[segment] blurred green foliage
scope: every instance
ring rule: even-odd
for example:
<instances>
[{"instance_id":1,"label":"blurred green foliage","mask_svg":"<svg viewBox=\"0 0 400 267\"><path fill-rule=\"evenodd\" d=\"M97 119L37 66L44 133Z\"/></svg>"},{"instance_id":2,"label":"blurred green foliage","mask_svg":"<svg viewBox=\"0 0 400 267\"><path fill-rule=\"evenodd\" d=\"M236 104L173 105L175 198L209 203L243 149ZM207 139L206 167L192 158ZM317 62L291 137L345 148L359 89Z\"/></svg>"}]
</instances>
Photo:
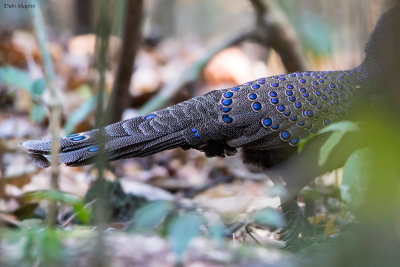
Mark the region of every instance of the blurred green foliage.
<instances>
[{"instance_id":1,"label":"blurred green foliage","mask_svg":"<svg viewBox=\"0 0 400 267\"><path fill-rule=\"evenodd\" d=\"M17 89L22 89L26 91L30 94L34 104L30 112L30 116L31 120L38 123L43 121L46 114L46 110L44 106L40 105L37 101L41 97L44 92L46 87L46 83L44 79L40 78L33 80L30 77L28 72L9 66L0 67L0 83L10 88L11 92Z\"/></svg>"},{"instance_id":2,"label":"blurred green foliage","mask_svg":"<svg viewBox=\"0 0 400 267\"><path fill-rule=\"evenodd\" d=\"M59 202L65 204L70 205L74 210L81 223L85 224L89 223L91 216L91 211L89 208L85 208L85 203L80 199L74 195L64 192L57 190L44 190L40 191L37 191L23 195L26 200L39 200L37 201L46 200L50 200Z\"/></svg>"}]
</instances>

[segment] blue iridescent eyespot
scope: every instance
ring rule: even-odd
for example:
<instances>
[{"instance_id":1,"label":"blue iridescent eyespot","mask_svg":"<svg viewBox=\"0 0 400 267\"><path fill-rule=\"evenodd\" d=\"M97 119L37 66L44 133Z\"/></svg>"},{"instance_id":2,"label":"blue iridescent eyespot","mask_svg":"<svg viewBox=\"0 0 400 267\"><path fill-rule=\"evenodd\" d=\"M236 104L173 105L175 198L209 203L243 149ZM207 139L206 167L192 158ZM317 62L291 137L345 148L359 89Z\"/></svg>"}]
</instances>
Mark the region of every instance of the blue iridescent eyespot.
<instances>
[{"instance_id":1,"label":"blue iridescent eyespot","mask_svg":"<svg viewBox=\"0 0 400 267\"><path fill-rule=\"evenodd\" d=\"M308 117L313 117L313 111L311 110L306 110L308 111L304 111L304 115Z\"/></svg>"},{"instance_id":2,"label":"blue iridescent eyespot","mask_svg":"<svg viewBox=\"0 0 400 267\"><path fill-rule=\"evenodd\" d=\"M232 104L232 100L230 99L224 99L221 101L222 105L227 106L231 105Z\"/></svg>"},{"instance_id":3,"label":"blue iridescent eyespot","mask_svg":"<svg viewBox=\"0 0 400 267\"><path fill-rule=\"evenodd\" d=\"M321 96L323 94L319 91L315 91L315 93L317 96Z\"/></svg>"},{"instance_id":4,"label":"blue iridescent eyespot","mask_svg":"<svg viewBox=\"0 0 400 267\"><path fill-rule=\"evenodd\" d=\"M337 86L335 84L331 84L329 85L331 88L335 88Z\"/></svg>"},{"instance_id":5,"label":"blue iridescent eyespot","mask_svg":"<svg viewBox=\"0 0 400 267\"><path fill-rule=\"evenodd\" d=\"M256 102L252 104L253 109L256 110L260 110L262 107L262 105L258 102Z\"/></svg>"},{"instance_id":6,"label":"blue iridescent eyespot","mask_svg":"<svg viewBox=\"0 0 400 267\"><path fill-rule=\"evenodd\" d=\"M260 88L260 85L259 84L256 84L252 85L253 90L254 89L256 89Z\"/></svg>"},{"instance_id":7,"label":"blue iridescent eyespot","mask_svg":"<svg viewBox=\"0 0 400 267\"><path fill-rule=\"evenodd\" d=\"M281 81L285 81L287 79L282 77L278 79Z\"/></svg>"},{"instance_id":8,"label":"blue iridescent eyespot","mask_svg":"<svg viewBox=\"0 0 400 267\"><path fill-rule=\"evenodd\" d=\"M296 75L297 74L294 73L290 74L290 77L296 77Z\"/></svg>"},{"instance_id":9,"label":"blue iridescent eyespot","mask_svg":"<svg viewBox=\"0 0 400 267\"><path fill-rule=\"evenodd\" d=\"M272 97L276 97L277 95L278 94L274 91L272 91L268 94Z\"/></svg>"},{"instance_id":10,"label":"blue iridescent eyespot","mask_svg":"<svg viewBox=\"0 0 400 267\"><path fill-rule=\"evenodd\" d=\"M307 93L303 93L303 97L309 97L309 94Z\"/></svg>"},{"instance_id":11,"label":"blue iridescent eyespot","mask_svg":"<svg viewBox=\"0 0 400 267\"><path fill-rule=\"evenodd\" d=\"M310 72L307 72L303 74L306 76L310 76L311 75Z\"/></svg>"},{"instance_id":12,"label":"blue iridescent eyespot","mask_svg":"<svg viewBox=\"0 0 400 267\"><path fill-rule=\"evenodd\" d=\"M278 87L279 85L279 83L272 83L271 86L274 87Z\"/></svg>"},{"instance_id":13,"label":"blue iridescent eyespot","mask_svg":"<svg viewBox=\"0 0 400 267\"><path fill-rule=\"evenodd\" d=\"M313 97L309 97L305 100L309 101L312 101Z\"/></svg>"},{"instance_id":14,"label":"blue iridescent eyespot","mask_svg":"<svg viewBox=\"0 0 400 267\"><path fill-rule=\"evenodd\" d=\"M333 97L336 98L338 98L338 94L334 93L333 92Z\"/></svg>"},{"instance_id":15,"label":"blue iridescent eyespot","mask_svg":"<svg viewBox=\"0 0 400 267\"><path fill-rule=\"evenodd\" d=\"M292 96L293 95L293 91L289 90L287 90L286 93L287 96Z\"/></svg>"},{"instance_id":16,"label":"blue iridescent eyespot","mask_svg":"<svg viewBox=\"0 0 400 267\"><path fill-rule=\"evenodd\" d=\"M300 90L303 94L304 92L305 94L306 90L305 88L301 88Z\"/></svg>"},{"instance_id":17,"label":"blue iridescent eyespot","mask_svg":"<svg viewBox=\"0 0 400 267\"><path fill-rule=\"evenodd\" d=\"M90 152L95 152L99 150L100 149L96 146L90 146L88 150Z\"/></svg>"},{"instance_id":18,"label":"blue iridescent eyespot","mask_svg":"<svg viewBox=\"0 0 400 267\"><path fill-rule=\"evenodd\" d=\"M289 84L287 85L287 89L293 89L295 87L293 85Z\"/></svg>"},{"instance_id":19,"label":"blue iridescent eyespot","mask_svg":"<svg viewBox=\"0 0 400 267\"><path fill-rule=\"evenodd\" d=\"M87 137L83 136L79 136L71 138L72 141L80 141L85 139Z\"/></svg>"},{"instance_id":20,"label":"blue iridescent eyespot","mask_svg":"<svg viewBox=\"0 0 400 267\"><path fill-rule=\"evenodd\" d=\"M293 146L294 145L298 144L299 140L299 138L295 138L295 139L290 140L290 142Z\"/></svg>"},{"instance_id":21,"label":"blue iridescent eyespot","mask_svg":"<svg viewBox=\"0 0 400 267\"><path fill-rule=\"evenodd\" d=\"M300 79L299 82L302 83L306 83L306 80L302 79Z\"/></svg>"},{"instance_id":22,"label":"blue iridescent eyespot","mask_svg":"<svg viewBox=\"0 0 400 267\"><path fill-rule=\"evenodd\" d=\"M195 134L194 132L194 136L196 139L200 139L200 137L198 132L196 132Z\"/></svg>"},{"instance_id":23,"label":"blue iridescent eyespot","mask_svg":"<svg viewBox=\"0 0 400 267\"><path fill-rule=\"evenodd\" d=\"M74 133L76 134L72 134L65 136L70 138L80 135L78 133Z\"/></svg>"},{"instance_id":24,"label":"blue iridescent eyespot","mask_svg":"<svg viewBox=\"0 0 400 267\"><path fill-rule=\"evenodd\" d=\"M260 84L264 84L265 82L265 80L261 80L256 83Z\"/></svg>"},{"instance_id":25,"label":"blue iridescent eyespot","mask_svg":"<svg viewBox=\"0 0 400 267\"><path fill-rule=\"evenodd\" d=\"M227 115L223 115L222 118L225 123L232 123L233 121L233 119Z\"/></svg>"},{"instance_id":26,"label":"blue iridescent eyespot","mask_svg":"<svg viewBox=\"0 0 400 267\"><path fill-rule=\"evenodd\" d=\"M296 97L292 96L288 98L290 102L292 102L296 101Z\"/></svg>"},{"instance_id":27,"label":"blue iridescent eyespot","mask_svg":"<svg viewBox=\"0 0 400 267\"><path fill-rule=\"evenodd\" d=\"M326 125L326 126L330 124L332 122L328 119L325 119L324 121L324 125Z\"/></svg>"},{"instance_id":28,"label":"blue iridescent eyespot","mask_svg":"<svg viewBox=\"0 0 400 267\"><path fill-rule=\"evenodd\" d=\"M284 112L285 110L285 106L283 105L279 105L278 107L277 105L277 110L281 112Z\"/></svg>"},{"instance_id":29,"label":"blue iridescent eyespot","mask_svg":"<svg viewBox=\"0 0 400 267\"><path fill-rule=\"evenodd\" d=\"M333 101L335 105L338 105L339 103L340 102L336 99L333 100Z\"/></svg>"},{"instance_id":30,"label":"blue iridescent eyespot","mask_svg":"<svg viewBox=\"0 0 400 267\"><path fill-rule=\"evenodd\" d=\"M232 109L228 107L220 107L221 111L225 112L225 113L230 111Z\"/></svg>"},{"instance_id":31,"label":"blue iridescent eyespot","mask_svg":"<svg viewBox=\"0 0 400 267\"><path fill-rule=\"evenodd\" d=\"M312 105L316 105L317 103L317 101L313 100L315 101L311 101L310 104Z\"/></svg>"},{"instance_id":32,"label":"blue iridescent eyespot","mask_svg":"<svg viewBox=\"0 0 400 267\"><path fill-rule=\"evenodd\" d=\"M290 120L294 122L295 121L297 120L297 116L293 116L289 118Z\"/></svg>"},{"instance_id":33,"label":"blue iridescent eyespot","mask_svg":"<svg viewBox=\"0 0 400 267\"><path fill-rule=\"evenodd\" d=\"M320 83L324 83L324 80L323 79L319 79L318 82Z\"/></svg>"},{"instance_id":34,"label":"blue iridescent eyespot","mask_svg":"<svg viewBox=\"0 0 400 267\"><path fill-rule=\"evenodd\" d=\"M332 94L332 90L327 90L326 93L328 94Z\"/></svg>"},{"instance_id":35,"label":"blue iridescent eyespot","mask_svg":"<svg viewBox=\"0 0 400 267\"><path fill-rule=\"evenodd\" d=\"M321 99L326 100L327 100L327 96L326 95L322 95Z\"/></svg>"},{"instance_id":36,"label":"blue iridescent eyespot","mask_svg":"<svg viewBox=\"0 0 400 267\"><path fill-rule=\"evenodd\" d=\"M313 85L318 85L319 83L315 81L314 80Z\"/></svg>"},{"instance_id":37,"label":"blue iridescent eyespot","mask_svg":"<svg viewBox=\"0 0 400 267\"><path fill-rule=\"evenodd\" d=\"M317 105L316 108L318 109L322 109L322 105Z\"/></svg>"},{"instance_id":38,"label":"blue iridescent eyespot","mask_svg":"<svg viewBox=\"0 0 400 267\"><path fill-rule=\"evenodd\" d=\"M194 133L198 131L196 128L193 128L191 131Z\"/></svg>"},{"instance_id":39,"label":"blue iridescent eyespot","mask_svg":"<svg viewBox=\"0 0 400 267\"><path fill-rule=\"evenodd\" d=\"M272 119L270 118L265 118L262 122L263 126L268 127L272 125Z\"/></svg>"},{"instance_id":40,"label":"blue iridescent eyespot","mask_svg":"<svg viewBox=\"0 0 400 267\"><path fill-rule=\"evenodd\" d=\"M240 89L240 87L235 87L230 90L235 91L241 90Z\"/></svg>"},{"instance_id":41,"label":"blue iridescent eyespot","mask_svg":"<svg viewBox=\"0 0 400 267\"><path fill-rule=\"evenodd\" d=\"M153 118L157 116L154 114L150 114L148 115L147 115L143 118L146 120L152 119Z\"/></svg>"},{"instance_id":42,"label":"blue iridescent eyespot","mask_svg":"<svg viewBox=\"0 0 400 267\"><path fill-rule=\"evenodd\" d=\"M301 108L302 106L303 105L299 102L296 102L295 105L296 108Z\"/></svg>"},{"instance_id":43,"label":"blue iridescent eyespot","mask_svg":"<svg viewBox=\"0 0 400 267\"><path fill-rule=\"evenodd\" d=\"M302 77L303 75L304 74L301 73L297 74L297 77Z\"/></svg>"},{"instance_id":44,"label":"blue iridescent eyespot","mask_svg":"<svg viewBox=\"0 0 400 267\"><path fill-rule=\"evenodd\" d=\"M285 130L281 131L280 135L282 139L286 140L290 138L291 136L290 132L289 132Z\"/></svg>"},{"instance_id":45,"label":"blue iridescent eyespot","mask_svg":"<svg viewBox=\"0 0 400 267\"><path fill-rule=\"evenodd\" d=\"M278 130L279 128L279 124L275 124L277 125L273 125L271 128L274 130Z\"/></svg>"},{"instance_id":46,"label":"blue iridescent eyespot","mask_svg":"<svg viewBox=\"0 0 400 267\"><path fill-rule=\"evenodd\" d=\"M279 99L277 98L272 98L271 101L272 104L278 104L279 103Z\"/></svg>"},{"instance_id":47,"label":"blue iridescent eyespot","mask_svg":"<svg viewBox=\"0 0 400 267\"><path fill-rule=\"evenodd\" d=\"M248 97L250 100L255 100L257 97L257 95L253 93L251 94L249 94Z\"/></svg>"},{"instance_id":48,"label":"blue iridescent eyespot","mask_svg":"<svg viewBox=\"0 0 400 267\"><path fill-rule=\"evenodd\" d=\"M298 124L296 125L303 126L305 125L305 121L300 121L296 123Z\"/></svg>"},{"instance_id":49,"label":"blue iridescent eyespot","mask_svg":"<svg viewBox=\"0 0 400 267\"><path fill-rule=\"evenodd\" d=\"M233 96L233 92L226 92L223 96L227 98L231 98Z\"/></svg>"}]
</instances>

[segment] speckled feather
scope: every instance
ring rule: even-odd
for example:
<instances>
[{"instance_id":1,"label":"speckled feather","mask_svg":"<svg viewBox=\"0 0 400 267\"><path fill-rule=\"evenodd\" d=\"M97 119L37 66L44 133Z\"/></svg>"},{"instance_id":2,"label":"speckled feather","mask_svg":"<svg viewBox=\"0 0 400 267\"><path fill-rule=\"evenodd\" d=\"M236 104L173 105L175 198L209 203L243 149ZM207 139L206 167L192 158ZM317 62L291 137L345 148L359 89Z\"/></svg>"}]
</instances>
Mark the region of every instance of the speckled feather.
<instances>
[{"instance_id":1,"label":"speckled feather","mask_svg":"<svg viewBox=\"0 0 400 267\"><path fill-rule=\"evenodd\" d=\"M354 109L354 102L363 97L368 96L370 87L383 72L388 70L384 62L378 58L383 53L375 53L381 39L389 43L388 29L398 28L400 21L400 10L398 6L382 16L367 46L366 60L357 68L343 71L315 71L299 72L263 78L227 89L213 91L203 96L196 97L173 106L142 116L109 125L104 128L102 140L105 154L109 160L147 156L164 150L178 147L198 149L205 152L207 156L221 156L234 154L241 147L249 155L253 154L257 158L246 160L268 167L286 159L294 150L300 139L307 137L333 122L340 120ZM100 131L96 129L91 131L76 134L60 138L61 147L60 162L70 166L79 166L92 163L101 146L98 142ZM28 149L29 156L38 167L46 167L50 165L50 140L30 140L20 144ZM397 45L392 45L396 50Z\"/></svg>"}]
</instances>

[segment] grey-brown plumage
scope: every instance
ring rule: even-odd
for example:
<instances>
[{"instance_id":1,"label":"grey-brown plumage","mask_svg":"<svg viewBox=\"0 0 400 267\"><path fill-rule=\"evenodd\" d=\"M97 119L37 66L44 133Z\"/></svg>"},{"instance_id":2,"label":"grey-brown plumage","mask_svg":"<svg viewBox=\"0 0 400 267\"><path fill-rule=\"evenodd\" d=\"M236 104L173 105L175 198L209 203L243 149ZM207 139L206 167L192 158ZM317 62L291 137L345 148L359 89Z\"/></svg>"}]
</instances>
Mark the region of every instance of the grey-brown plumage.
<instances>
[{"instance_id":1,"label":"grey-brown plumage","mask_svg":"<svg viewBox=\"0 0 400 267\"><path fill-rule=\"evenodd\" d=\"M161 151L178 147L199 149L209 156L221 156L234 154L241 147L246 161L268 168L287 159L294 152L299 140L312 134L329 124L342 119L350 113L356 113L355 104L360 98L368 99L381 76L398 66L398 60L394 61L383 55L383 47L393 49L393 55L400 55L397 51L400 47L397 38L400 23L399 6L383 15L366 48L367 58L358 68L342 71L315 71L299 72L259 79L242 85L226 89L213 91L209 93L147 115L133 118L107 126L104 130L104 150L109 160L147 156ZM98 138L99 130L89 131L60 138L61 146L60 161L69 166L79 166L91 163L99 150ZM49 166L50 140L30 140L20 144L28 149L28 154L39 168ZM388 41L395 44L388 45Z\"/></svg>"}]
</instances>

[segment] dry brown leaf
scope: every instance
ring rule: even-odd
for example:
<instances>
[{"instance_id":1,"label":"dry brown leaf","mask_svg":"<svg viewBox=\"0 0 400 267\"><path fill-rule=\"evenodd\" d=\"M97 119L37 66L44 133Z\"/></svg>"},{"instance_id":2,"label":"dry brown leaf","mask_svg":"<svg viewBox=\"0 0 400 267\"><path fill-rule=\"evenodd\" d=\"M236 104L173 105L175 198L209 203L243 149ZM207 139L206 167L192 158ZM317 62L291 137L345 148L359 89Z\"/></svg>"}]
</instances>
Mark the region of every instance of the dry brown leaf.
<instances>
[{"instance_id":1,"label":"dry brown leaf","mask_svg":"<svg viewBox=\"0 0 400 267\"><path fill-rule=\"evenodd\" d=\"M212 85L225 84L239 84L256 78L251 71L252 67L250 59L237 47L232 47L224 50L214 56L206 66L203 72L203 76L206 82Z\"/></svg>"}]
</instances>

